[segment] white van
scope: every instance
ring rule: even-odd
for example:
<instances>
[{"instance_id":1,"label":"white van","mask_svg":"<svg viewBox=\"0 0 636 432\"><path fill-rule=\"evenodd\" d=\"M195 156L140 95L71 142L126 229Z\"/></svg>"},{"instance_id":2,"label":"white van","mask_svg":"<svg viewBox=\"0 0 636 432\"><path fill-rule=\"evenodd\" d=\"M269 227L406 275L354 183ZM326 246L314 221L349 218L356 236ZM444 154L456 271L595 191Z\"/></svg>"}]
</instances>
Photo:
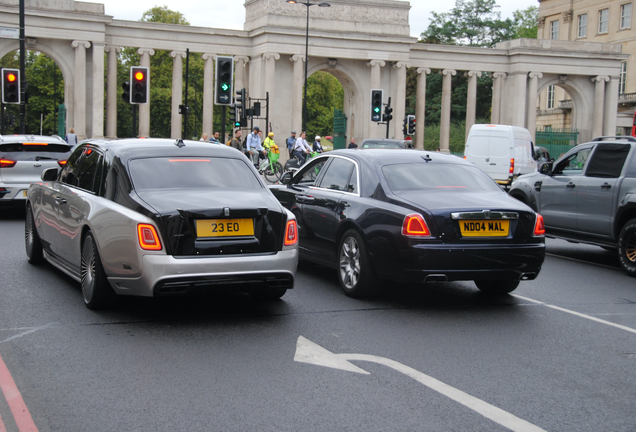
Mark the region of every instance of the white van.
<instances>
[{"instance_id":1,"label":"white van","mask_svg":"<svg viewBox=\"0 0 636 432\"><path fill-rule=\"evenodd\" d=\"M532 173L537 171L537 164L534 158L534 148L531 136L527 129L519 127L507 125L476 124L471 127L465 147L465 159L472 162L480 169L491 177L499 184L506 187L510 185L515 178L522 174Z\"/></svg>"}]
</instances>

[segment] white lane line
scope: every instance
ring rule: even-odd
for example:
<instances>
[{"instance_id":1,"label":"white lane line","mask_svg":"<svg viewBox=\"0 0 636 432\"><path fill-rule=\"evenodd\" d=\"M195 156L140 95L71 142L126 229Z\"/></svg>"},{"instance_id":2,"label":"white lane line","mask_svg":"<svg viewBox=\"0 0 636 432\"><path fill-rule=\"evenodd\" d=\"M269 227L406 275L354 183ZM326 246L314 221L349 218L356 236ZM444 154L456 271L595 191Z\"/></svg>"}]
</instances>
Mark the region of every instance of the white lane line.
<instances>
[{"instance_id":1,"label":"white lane line","mask_svg":"<svg viewBox=\"0 0 636 432\"><path fill-rule=\"evenodd\" d=\"M9 342L10 341L30 334L53 326L57 323L49 323L42 326L36 327L24 332L10 337L1 341L0 342L1 343Z\"/></svg>"},{"instance_id":2,"label":"white lane line","mask_svg":"<svg viewBox=\"0 0 636 432\"><path fill-rule=\"evenodd\" d=\"M585 314L553 305L549 304L516 294L510 294L517 298L541 305L577 316L593 321L604 324L623 330L636 334L636 329L625 326L601 319Z\"/></svg>"},{"instance_id":3,"label":"white lane line","mask_svg":"<svg viewBox=\"0 0 636 432\"><path fill-rule=\"evenodd\" d=\"M602 264L597 263L589 261L573 258L556 254L551 253L547 253L544 255L548 255L550 256L568 260L577 262L590 265L589 264L606 268L616 270L623 270L619 267L618 267Z\"/></svg>"}]
</instances>

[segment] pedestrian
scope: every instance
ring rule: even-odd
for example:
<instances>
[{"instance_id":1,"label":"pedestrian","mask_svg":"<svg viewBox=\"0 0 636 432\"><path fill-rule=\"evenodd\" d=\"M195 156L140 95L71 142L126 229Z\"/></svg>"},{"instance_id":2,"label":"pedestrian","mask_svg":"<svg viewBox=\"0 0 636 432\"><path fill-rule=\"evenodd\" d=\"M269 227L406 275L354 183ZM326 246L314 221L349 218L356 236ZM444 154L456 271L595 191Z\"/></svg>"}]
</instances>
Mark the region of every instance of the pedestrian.
<instances>
[{"instance_id":1,"label":"pedestrian","mask_svg":"<svg viewBox=\"0 0 636 432\"><path fill-rule=\"evenodd\" d=\"M313 152L322 153L324 151L321 144L321 138L320 136L316 136L312 148Z\"/></svg>"},{"instance_id":2,"label":"pedestrian","mask_svg":"<svg viewBox=\"0 0 636 432\"><path fill-rule=\"evenodd\" d=\"M242 154L244 151L243 147L241 143L241 134L242 134L240 129L236 129L235 132L234 136L227 145L232 147L240 151L241 151Z\"/></svg>"},{"instance_id":3,"label":"pedestrian","mask_svg":"<svg viewBox=\"0 0 636 432\"><path fill-rule=\"evenodd\" d=\"M203 133L199 141L207 141L208 139L208 135L207 133Z\"/></svg>"},{"instance_id":4,"label":"pedestrian","mask_svg":"<svg viewBox=\"0 0 636 432\"><path fill-rule=\"evenodd\" d=\"M75 147L77 145L78 141L77 142L77 137L74 132L74 128L71 127L65 138L65 141L70 145L71 149Z\"/></svg>"},{"instance_id":5,"label":"pedestrian","mask_svg":"<svg viewBox=\"0 0 636 432\"><path fill-rule=\"evenodd\" d=\"M266 151L264 148L263 151L258 154L259 160L259 166L260 164L260 160L266 159ZM259 130L258 135L258 137L261 143L265 142L264 141L262 136L262 132L263 131Z\"/></svg>"},{"instance_id":6,"label":"pedestrian","mask_svg":"<svg viewBox=\"0 0 636 432\"><path fill-rule=\"evenodd\" d=\"M216 131L215 131L213 135L210 139L210 142L213 143L219 144L220 143L219 138L220 132Z\"/></svg>"},{"instance_id":7,"label":"pedestrian","mask_svg":"<svg viewBox=\"0 0 636 432\"><path fill-rule=\"evenodd\" d=\"M358 148L358 146L355 142L355 137L352 137L350 142L348 146L349 149L353 149Z\"/></svg>"},{"instance_id":8,"label":"pedestrian","mask_svg":"<svg viewBox=\"0 0 636 432\"><path fill-rule=\"evenodd\" d=\"M293 154L293 149L295 145L296 141L296 131L292 130L291 132L291 136L286 140L286 144L289 154L289 158L292 158Z\"/></svg>"},{"instance_id":9,"label":"pedestrian","mask_svg":"<svg viewBox=\"0 0 636 432\"><path fill-rule=\"evenodd\" d=\"M305 155L310 153L311 149L306 140L306 133L303 131L298 139L297 139L293 149L293 156L297 158L302 166L305 163L306 159Z\"/></svg>"},{"instance_id":10,"label":"pedestrian","mask_svg":"<svg viewBox=\"0 0 636 432\"><path fill-rule=\"evenodd\" d=\"M259 135L260 129L258 126L254 126L252 133L249 134L247 138L247 149L253 163L257 169L259 165L259 156L264 152Z\"/></svg>"}]
</instances>

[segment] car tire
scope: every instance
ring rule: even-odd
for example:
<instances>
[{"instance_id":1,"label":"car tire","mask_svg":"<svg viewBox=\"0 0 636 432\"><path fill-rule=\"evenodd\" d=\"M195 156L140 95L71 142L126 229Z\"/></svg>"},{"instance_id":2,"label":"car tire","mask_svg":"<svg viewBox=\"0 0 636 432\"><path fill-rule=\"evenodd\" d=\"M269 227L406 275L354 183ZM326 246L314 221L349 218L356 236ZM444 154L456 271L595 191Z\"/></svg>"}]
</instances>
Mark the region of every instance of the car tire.
<instances>
[{"instance_id":1,"label":"car tire","mask_svg":"<svg viewBox=\"0 0 636 432\"><path fill-rule=\"evenodd\" d=\"M27 257L30 264L36 265L43 262L43 251L41 241L37 232L33 214L31 207L28 206L25 222L25 245Z\"/></svg>"},{"instance_id":2,"label":"car tire","mask_svg":"<svg viewBox=\"0 0 636 432\"><path fill-rule=\"evenodd\" d=\"M618 254L621 265L627 274L633 277L636 277L636 218L635 218L628 221L623 227L620 232L618 240Z\"/></svg>"},{"instance_id":3,"label":"car tire","mask_svg":"<svg viewBox=\"0 0 636 432\"><path fill-rule=\"evenodd\" d=\"M81 273L81 288L83 297L85 304L89 309L94 310L102 309L112 304L115 298L115 294L106 277L96 244L92 233L89 231L85 236L82 247L80 275Z\"/></svg>"},{"instance_id":4,"label":"car tire","mask_svg":"<svg viewBox=\"0 0 636 432\"><path fill-rule=\"evenodd\" d=\"M371 261L368 252L361 236L355 229L350 229L344 233L339 243L338 252L338 278L341 288L347 296L355 298L371 297L378 294L381 285L372 267Z\"/></svg>"},{"instance_id":5,"label":"car tire","mask_svg":"<svg viewBox=\"0 0 636 432\"><path fill-rule=\"evenodd\" d=\"M519 280L509 279L503 279L501 280L475 280L474 282L479 290L486 294L493 295L500 295L507 294L515 290L518 286L520 282Z\"/></svg>"}]
</instances>

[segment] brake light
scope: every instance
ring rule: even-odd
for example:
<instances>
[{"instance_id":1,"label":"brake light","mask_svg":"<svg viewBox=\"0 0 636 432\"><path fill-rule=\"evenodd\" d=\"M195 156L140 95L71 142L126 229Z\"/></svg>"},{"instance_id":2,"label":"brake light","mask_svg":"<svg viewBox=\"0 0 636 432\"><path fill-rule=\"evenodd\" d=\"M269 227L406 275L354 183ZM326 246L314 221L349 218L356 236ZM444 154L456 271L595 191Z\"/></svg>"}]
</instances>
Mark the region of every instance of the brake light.
<instances>
[{"instance_id":1,"label":"brake light","mask_svg":"<svg viewBox=\"0 0 636 432\"><path fill-rule=\"evenodd\" d=\"M514 168L515 162L513 157L511 160L510 158L510 167L509 172L510 174L514 174Z\"/></svg>"},{"instance_id":2,"label":"brake light","mask_svg":"<svg viewBox=\"0 0 636 432\"><path fill-rule=\"evenodd\" d=\"M541 215L537 213L536 218L534 230L534 235L537 236L541 236L545 234L545 227L543 218Z\"/></svg>"},{"instance_id":3,"label":"brake light","mask_svg":"<svg viewBox=\"0 0 636 432\"><path fill-rule=\"evenodd\" d=\"M138 239L140 247L144 250L161 250L162 246L158 235L154 226L149 224L138 224Z\"/></svg>"},{"instance_id":4,"label":"brake light","mask_svg":"<svg viewBox=\"0 0 636 432\"><path fill-rule=\"evenodd\" d=\"M417 237L423 237L431 235L427 225L423 218L420 214L410 214L405 217L403 224L402 230L402 234L406 236Z\"/></svg>"},{"instance_id":5,"label":"brake light","mask_svg":"<svg viewBox=\"0 0 636 432\"><path fill-rule=\"evenodd\" d=\"M291 220L286 223L284 246L291 246L295 245L298 241L298 233L296 220Z\"/></svg>"},{"instance_id":6,"label":"brake light","mask_svg":"<svg viewBox=\"0 0 636 432\"><path fill-rule=\"evenodd\" d=\"M64 167L66 165L67 161L68 160L58 160L57 163L61 166L59 167Z\"/></svg>"},{"instance_id":7,"label":"brake light","mask_svg":"<svg viewBox=\"0 0 636 432\"><path fill-rule=\"evenodd\" d=\"M0 159L0 168L9 168L15 166L17 162L12 160L4 159Z\"/></svg>"},{"instance_id":8,"label":"brake light","mask_svg":"<svg viewBox=\"0 0 636 432\"><path fill-rule=\"evenodd\" d=\"M21 144L24 146L48 146L48 143L34 142L25 142Z\"/></svg>"}]
</instances>

